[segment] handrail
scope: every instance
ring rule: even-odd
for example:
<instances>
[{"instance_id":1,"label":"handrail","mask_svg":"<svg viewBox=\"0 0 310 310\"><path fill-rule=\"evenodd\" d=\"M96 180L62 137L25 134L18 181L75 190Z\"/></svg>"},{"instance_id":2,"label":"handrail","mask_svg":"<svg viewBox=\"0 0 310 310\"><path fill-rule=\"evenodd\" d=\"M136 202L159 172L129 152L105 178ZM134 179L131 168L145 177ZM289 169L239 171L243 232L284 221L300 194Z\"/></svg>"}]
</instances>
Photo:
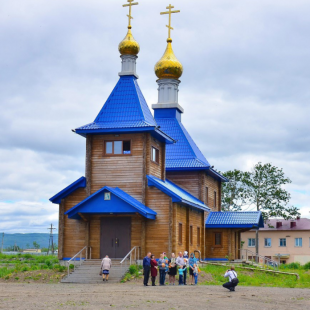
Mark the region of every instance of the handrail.
<instances>
[{"instance_id":1,"label":"handrail","mask_svg":"<svg viewBox=\"0 0 310 310\"><path fill-rule=\"evenodd\" d=\"M196 257L195 254L197 251L199 254L199 262L201 262L201 251L199 250L194 250L194 257Z\"/></svg>"},{"instance_id":2,"label":"handrail","mask_svg":"<svg viewBox=\"0 0 310 310\"><path fill-rule=\"evenodd\" d=\"M130 266L132 263L132 255L134 250L134 261L136 264L138 259L139 261L140 257L140 247L138 246L134 246L129 252L122 260L120 263L122 270L124 266L125 269L127 265L127 260L129 256ZM123 270L124 272L127 270ZM124 261L125 263L123 266Z\"/></svg>"},{"instance_id":3,"label":"handrail","mask_svg":"<svg viewBox=\"0 0 310 310\"><path fill-rule=\"evenodd\" d=\"M263 265L265 261L270 263L270 264L274 269L278 267L278 262L275 261L267 257L260 255L259 254L247 249L239 249L240 253L242 251L246 251L246 260L248 260L248 251L251 255L252 253L252 257L255 256L257 258L262 258L263 260Z\"/></svg>"},{"instance_id":4,"label":"handrail","mask_svg":"<svg viewBox=\"0 0 310 310\"><path fill-rule=\"evenodd\" d=\"M88 246L86 246L82 249L76 254L68 261L67 260L68 273L68 277L70 273L70 262L74 260L74 262L76 258L79 254L80 256L80 267L82 263L82 253L85 249L86 250L86 254L85 259L87 259L88 255ZM90 260L91 258L91 247L89 247L90 249ZM75 269L75 263L74 265L74 271Z\"/></svg>"}]
</instances>

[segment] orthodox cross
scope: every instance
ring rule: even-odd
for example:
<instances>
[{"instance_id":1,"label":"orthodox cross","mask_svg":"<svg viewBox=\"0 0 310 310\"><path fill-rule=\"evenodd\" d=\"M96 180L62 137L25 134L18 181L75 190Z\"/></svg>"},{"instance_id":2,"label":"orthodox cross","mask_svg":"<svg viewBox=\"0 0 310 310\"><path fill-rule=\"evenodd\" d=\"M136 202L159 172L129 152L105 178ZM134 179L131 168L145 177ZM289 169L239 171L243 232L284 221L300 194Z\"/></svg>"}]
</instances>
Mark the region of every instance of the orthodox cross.
<instances>
[{"instance_id":1,"label":"orthodox cross","mask_svg":"<svg viewBox=\"0 0 310 310\"><path fill-rule=\"evenodd\" d=\"M131 8L133 5L137 5L140 3L136 2L133 3L134 0L128 0L126 1L130 3L128 4L124 4L123 7L129 7L129 15L127 15L128 19L128 26L131 26L131 19L133 19L133 17L131 15Z\"/></svg>"},{"instance_id":2,"label":"orthodox cross","mask_svg":"<svg viewBox=\"0 0 310 310\"><path fill-rule=\"evenodd\" d=\"M171 27L171 14L174 13L178 13L181 11L179 10L172 11L171 9L175 8L174 7L174 5L173 7L170 3L168 7L165 8L170 10L167 12L161 12L160 15L169 14L169 25L166 25L167 28L168 26L168 38L170 38L171 32L171 30L175 30Z\"/></svg>"}]
</instances>

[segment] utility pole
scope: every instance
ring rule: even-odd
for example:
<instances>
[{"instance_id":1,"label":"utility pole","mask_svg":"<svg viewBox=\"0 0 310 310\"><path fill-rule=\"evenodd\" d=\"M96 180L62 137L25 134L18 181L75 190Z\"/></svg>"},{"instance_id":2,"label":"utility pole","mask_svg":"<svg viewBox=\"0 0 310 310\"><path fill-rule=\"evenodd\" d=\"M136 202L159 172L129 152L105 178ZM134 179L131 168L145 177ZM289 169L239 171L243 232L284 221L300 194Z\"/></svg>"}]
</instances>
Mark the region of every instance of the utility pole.
<instances>
[{"instance_id":1,"label":"utility pole","mask_svg":"<svg viewBox=\"0 0 310 310\"><path fill-rule=\"evenodd\" d=\"M48 228L46 229L50 230L49 244L48 249L47 255L49 255L50 250L51 248L52 255L54 255L54 251L53 236L53 230L56 230L56 228L53 228L53 224L50 224L52 225Z\"/></svg>"},{"instance_id":2,"label":"utility pole","mask_svg":"<svg viewBox=\"0 0 310 310\"><path fill-rule=\"evenodd\" d=\"M1 253L3 253L3 249L4 239L4 231L2 235L2 240Z\"/></svg>"}]
</instances>

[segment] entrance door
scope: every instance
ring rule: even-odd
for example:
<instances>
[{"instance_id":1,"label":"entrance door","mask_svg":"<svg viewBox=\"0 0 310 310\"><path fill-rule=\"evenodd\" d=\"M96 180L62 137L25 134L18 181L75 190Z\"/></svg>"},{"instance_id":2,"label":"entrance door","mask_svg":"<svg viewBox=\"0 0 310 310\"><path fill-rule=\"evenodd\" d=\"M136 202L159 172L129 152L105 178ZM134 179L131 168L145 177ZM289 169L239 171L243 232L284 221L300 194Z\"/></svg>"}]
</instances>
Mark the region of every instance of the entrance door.
<instances>
[{"instance_id":1,"label":"entrance door","mask_svg":"<svg viewBox=\"0 0 310 310\"><path fill-rule=\"evenodd\" d=\"M131 247L131 219L130 217L116 218L101 218L101 226L100 249L100 255L102 259L105 255L109 255L110 258L123 258L130 251Z\"/></svg>"}]
</instances>

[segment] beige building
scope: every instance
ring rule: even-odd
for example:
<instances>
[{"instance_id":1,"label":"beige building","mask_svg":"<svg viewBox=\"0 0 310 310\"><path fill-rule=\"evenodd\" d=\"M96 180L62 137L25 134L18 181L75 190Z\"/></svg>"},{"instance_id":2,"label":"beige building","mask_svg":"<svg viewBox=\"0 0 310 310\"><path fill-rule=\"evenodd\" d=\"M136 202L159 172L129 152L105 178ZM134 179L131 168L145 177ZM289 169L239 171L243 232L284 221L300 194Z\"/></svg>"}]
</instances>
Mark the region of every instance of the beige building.
<instances>
[{"instance_id":1,"label":"beige building","mask_svg":"<svg viewBox=\"0 0 310 310\"><path fill-rule=\"evenodd\" d=\"M259 254L276 261L280 260L283 264L288 263L297 262L304 264L310 261L310 219L302 218L303 219L292 220L274 219L268 220L264 227L259 229ZM255 229L241 234L241 240L243 244L242 249L244 249L242 254L245 258L246 248L248 251L248 255L251 260L253 254L249 253L251 251L255 253Z\"/></svg>"}]
</instances>

